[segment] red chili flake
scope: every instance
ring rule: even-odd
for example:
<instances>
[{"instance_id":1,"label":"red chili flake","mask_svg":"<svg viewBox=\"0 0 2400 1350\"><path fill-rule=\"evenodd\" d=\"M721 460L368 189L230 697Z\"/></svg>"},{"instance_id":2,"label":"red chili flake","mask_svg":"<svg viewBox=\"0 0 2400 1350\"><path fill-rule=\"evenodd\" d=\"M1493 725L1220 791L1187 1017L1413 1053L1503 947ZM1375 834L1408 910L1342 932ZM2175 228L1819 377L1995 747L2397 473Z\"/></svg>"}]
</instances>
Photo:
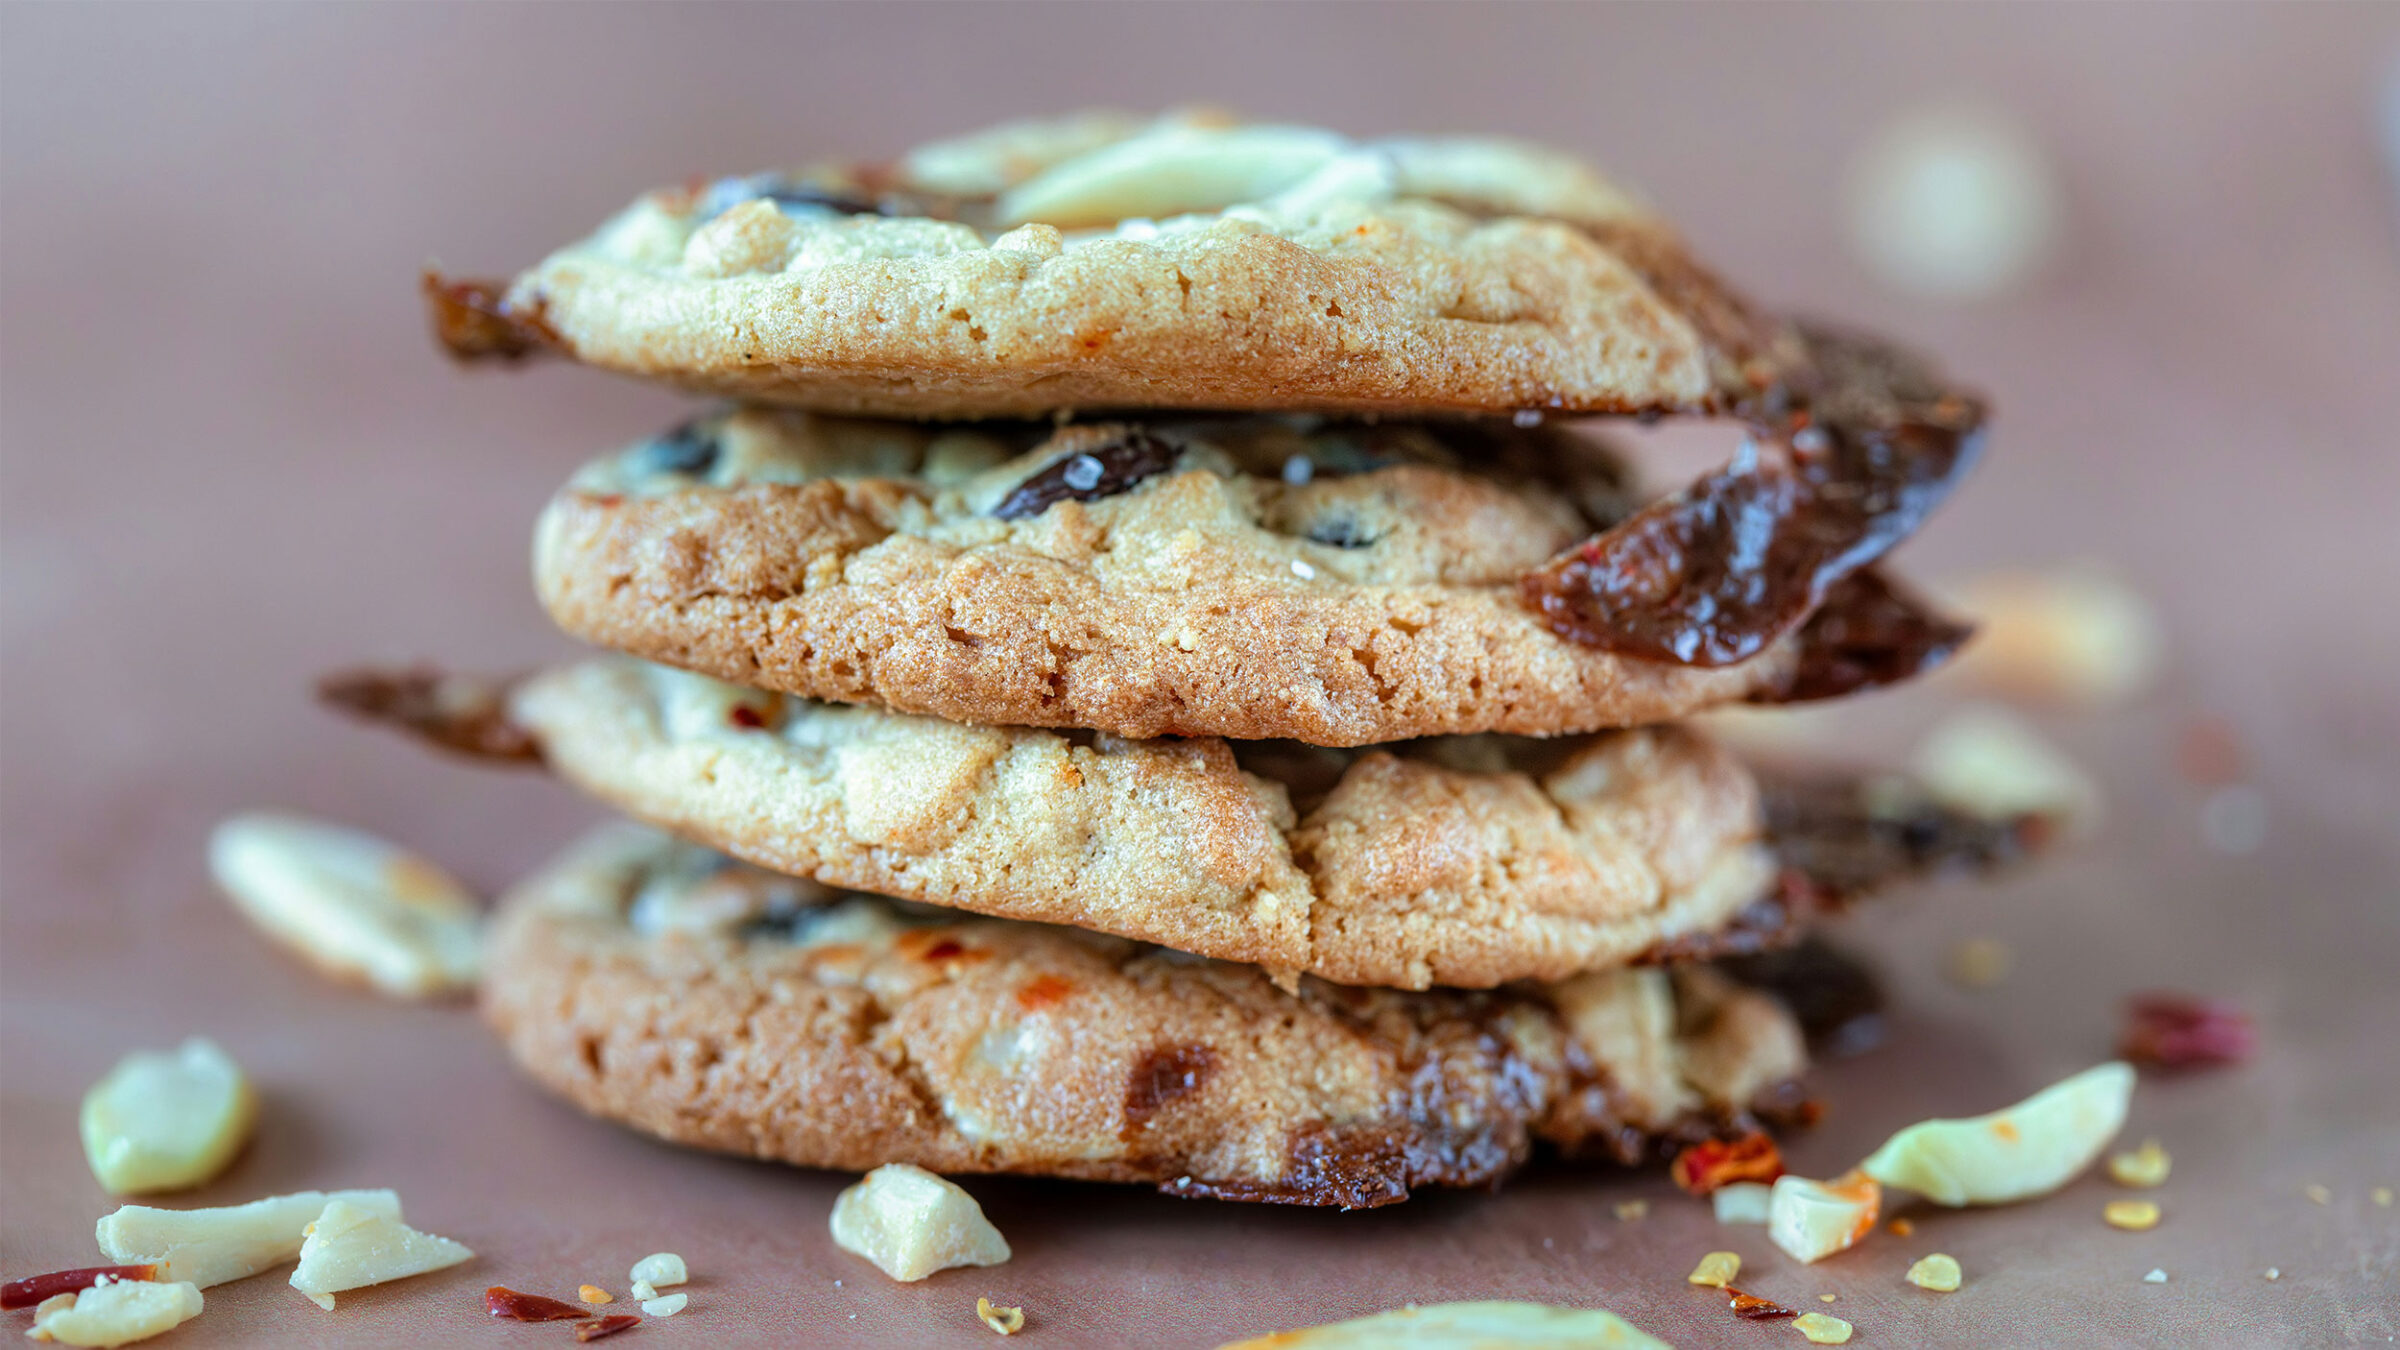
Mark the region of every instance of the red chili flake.
<instances>
[{"instance_id":1,"label":"red chili flake","mask_svg":"<svg viewBox=\"0 0 2400 1350\"><path fill-rule=\"evenodd\" d=\"M2202 716L2193 719L2181 729L2176 754L2178 771L2188 782L2207 787L2223 786L2240 781L2244 774L2245 757L2239 737L2231 725L2220 717Z\"/></svg>"},{"instance_id":2,"label":"red chili flake","mask_svg":"<svg viewBox=\"0 0 2400 1350\"><path fill-rule=\"evenodd\" d=\"M732 706L728 715L731 723L735 726L746 729L762 729L766 722L760 713L748 705L736 703Z\"/></svg>"},{"instance_id":3,"label":"red chili flake","mask_svg":"<svg viewBox=\"0 0 2400 1350\"><path fill-rule=\"evenodd\" d=\"M0 1284L0 1309L12 1310L34 1306L49 1298L90 1288L104 1277L114 1280L148 1281L155 1280L158 1267L154 1264L125 1265L67 1269Z\"/></svg>"},{"instance_id":4,"label":"red chili flake","mask_svg":"<svg viewBox=\"0 0 2400 1350\"><path fill-rule=\"evenodd\" d=\"M1763 1132L1754 1130L1737 1139L1707 1139L1683 1149L1672 1162L1671 1174L1676 1184L1689 1194L1706 1197L1727 1184L1740 1181L1771 1183L1785 1172L1779 1149L1772 1138Z\"/></svg>"},{"instance_id":5,"label":"red chili flake","mask_svg":"<svg viewBox=\"0 0 2400 1350\"><path fill-rule=\"evenodd\" d=\"M1730 1307L1736 1316L1748 1320L1771 1320L1798 1317L1797 1311L1766 1299L1746 1293L1727 1285L1724 1292L1730 1297Z\"/></svg>"},{"instance_id":6,"label":"red chili flake","mask_svg":"<svg viewBox=\"0 0 2400 1350\"><path fill-rule=\"evenodd\" d=\"M576 1323L575 1329L578 1343L587 1342L611 1335L637 1325L642 1319L632 1314L615 1314Z\"/></svg>"},{"instance_id":7,"label":"red chili flake","mask_svg":"<svg viewBox=\"0 0 2400 1350\"><path fill-rule=\"evenodd\" d=\"M501 1286L488 1287L485 1296L486 1308L494 1317L527 1322L587 1319L590 1315L590 1309L543 1296L528 1294Z\"/></svg>"},{"instance_id":8,"label":"red chili flake","mask_svg":"<svg viewBox=\"0 0 2400 1350\"><path fill-rule=\"evenodd\" d=\"M2230 1002L2168 992L2151 992L2137 996L2129 1003L2126 1025L2119 1042L2119 1054L2130 1060L2169 1070L2235 1064L2248 1058L2257 1048L2256 1032L2247 1014Z\"/></svg>"}]
</instances>

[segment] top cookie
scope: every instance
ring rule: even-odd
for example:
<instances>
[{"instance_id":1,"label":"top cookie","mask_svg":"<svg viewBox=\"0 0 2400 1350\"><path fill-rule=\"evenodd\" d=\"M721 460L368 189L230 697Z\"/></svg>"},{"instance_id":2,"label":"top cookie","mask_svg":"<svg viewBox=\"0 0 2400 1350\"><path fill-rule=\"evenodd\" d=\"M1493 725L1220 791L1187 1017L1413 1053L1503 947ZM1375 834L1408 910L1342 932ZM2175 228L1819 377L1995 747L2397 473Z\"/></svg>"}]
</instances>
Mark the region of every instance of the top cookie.
<instances>
[{"instance_id":1,"label":"top cookie","mask_svg":"<svg viewBox=\"0 0 2400 1350\"><path fill-rule=\"evenodd\" d=\"M515 356L542 349L693 390L840 412L951 418L1139 408L1457 412L1714 410L1763 391L1795 358L1795 339L1693 261L1670 226L1573 158L1522 143L1469 137L1352 141L1330 131L1180 114L1152 121L1092 115L1010 125L912 151L891 162L735 177L656 191L503 288L426 278L441 336L461 356Z\"/></svg>"}]
</instances>

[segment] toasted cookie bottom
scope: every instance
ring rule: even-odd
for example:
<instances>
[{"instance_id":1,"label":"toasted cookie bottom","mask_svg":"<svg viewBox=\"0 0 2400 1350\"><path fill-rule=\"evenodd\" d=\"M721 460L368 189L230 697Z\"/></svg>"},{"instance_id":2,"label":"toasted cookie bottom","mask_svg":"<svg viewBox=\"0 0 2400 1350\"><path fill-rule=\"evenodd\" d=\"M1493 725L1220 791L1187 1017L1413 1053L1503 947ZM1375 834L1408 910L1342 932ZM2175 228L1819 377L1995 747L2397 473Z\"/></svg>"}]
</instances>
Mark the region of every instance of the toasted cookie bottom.
<instances>
[{"instance_id":1,"label":"toasted cookie bottom","mask_svg":"<svg viewBox=\"0 0 2400 1350\"><path fill-rule=\"evenodd\" d=\"M1754 1127L1756 1113L1791 1109L1805 1058L1800 1030L1778 1002L1703 968L1620 970L1494 992L1366 990L1303 980L1289 993L1259 970L1067 928L964 916L825 888L755 869L632 826L598 832L510 894L497 920L482 1002L486 1016L531 1077L590 1112L678 1143L808 1166L860 1170L900 1160L947 1172L1004 1172L1154 1184L1174 1194L1356 1208L1400 1201L1415 1187L1494 1185L1544 1143L1566 1153L1640 1161L1662 1142Z\"/></svg>"}]
</instances>

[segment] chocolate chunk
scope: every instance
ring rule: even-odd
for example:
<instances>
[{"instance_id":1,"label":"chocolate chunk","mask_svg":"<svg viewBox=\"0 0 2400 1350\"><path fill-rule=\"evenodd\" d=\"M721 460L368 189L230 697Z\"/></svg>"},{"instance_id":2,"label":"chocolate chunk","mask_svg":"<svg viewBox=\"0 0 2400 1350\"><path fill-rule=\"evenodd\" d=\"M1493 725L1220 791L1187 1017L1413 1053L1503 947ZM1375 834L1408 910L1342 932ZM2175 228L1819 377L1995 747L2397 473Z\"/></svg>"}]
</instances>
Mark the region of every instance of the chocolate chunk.
<instances>
[{"instance_id":1,"label":"chocolate chunk","mask_svg":"<svg viewBox=\"0 0 2400 1350\"><path fill-rule=\"evenodd\" d=\"M1826 1054L1843 1055L1861 1052L1882 1040L1885 997L1877 977L1861 962L1813 935L1796 944L1782 949L1722 961L1720 968L1730 977L1774 995L1795 1016L1812 1047Z\"/></svg>"},{"instance_id":2,"label":"chocolate chunk","mask_svg":"<svg viewBox=\"0 0 2400 1350\"><path fill-rule=\"evenodd\" d=\"M1144 480L1172 469L1177 459L1177 449L1148 431L1127 429L1114 438L1058 460L1019 484L990 514L1000 520L1035 518L1060 500L1091 501L1123 493Z\"/></svg>"},{"instance_id":3,"label":"chocolate chunk","mask_svg":"<svg viewBox=\"0 0 2400 1350\"><path fill-rule=\"evenodd\" d=\"M565 342L549 324L538 302L530 309L510 304L505 283L449 280L430 268L421 274L421 286L436 339L449 354L461 361L496 360L510 362L563 350Z\"/></svg>"},{"instance_id":4,"label":"chocolate chunk","mask_svg":"<svg viewBox=\"0 0 2400 1350\"><path fill-rule=\"evenodd\" d=\"M1830 776L1806 779L1761 776L1768 838L1788 876L1807 886L1806 904L1834 910L1865 894L1898 881L1993 871L2025 858L2045 841L2046 823L2033 815L1997 822L1947 808L1921 797L1887 801L1888 794L1871 794L1867 779Z\"/></svg>"},{"instance_id":5,"label":"chocolate chunk","mask_svg":"<svg viewBox=\"0 0 2400 1350\"><path fill-rule=\"evenodd\" d=\"M1216 1067L1216 1054L1206 1045L1194 1044L1155 1048L1134 1065L1129 1074L1123 1107L1127 1132L1140 1130L1162 1106L1198 1091Z\"/></svg>"},{"instance_id":6,"label":"chocolate chunk","mask_svg":"<svg viewBox=\"0 0 2400 1350\"><path fill-rule=\"evenodd\" d=\"M319 700L365 720L395 725L443 748L482 759L538 763L543 756L531 732L509 719L506 701L511 681L450 676L430 668L406 670L364 669L333 674L318 681Z\"/></svg>"},{"instance_id":7,"label":"chocolate chunk","mask_svg":"<svg viewBox=\"0 0 2400 1350\"><path fill-rule=\"evenodd\" d=\"M675 428L637 448L633 453L633 469L642 474L679 474L703 477L712 470L723 448L715 433L694 420Z\"/></svg>"},{"instance_id":8,"label":"chocolate chunk","mask_svg":"<svg viewBox=\"0 0 2400 1350\"><path fill-rule=\"evenodd\" d=\"M1623 654L1693 666L1720 667L1748 659L1803 622L1838 583L1872 562L1913 531L1961 480L1980 452L1984 408L1979 400L1946 388L1923 364L1894 346L1820 330L1802 329L1806 357L1782 382L1745 401L1742 410L1769 439L1749 445L1733 463L1555 558L1522 580L1523 595L1563 637Z\"/></svg>"}]
</instances>

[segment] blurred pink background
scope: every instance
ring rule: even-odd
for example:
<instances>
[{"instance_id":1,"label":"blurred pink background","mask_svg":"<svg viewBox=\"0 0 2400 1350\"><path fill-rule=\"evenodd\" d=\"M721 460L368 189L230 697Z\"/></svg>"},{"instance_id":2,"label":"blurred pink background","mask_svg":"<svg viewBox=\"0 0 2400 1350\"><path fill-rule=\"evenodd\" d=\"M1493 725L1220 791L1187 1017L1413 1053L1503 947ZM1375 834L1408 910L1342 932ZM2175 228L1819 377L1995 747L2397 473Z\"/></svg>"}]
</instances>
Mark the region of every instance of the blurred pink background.
<instances>
[{"instance_id":1,"label":"blurred pink background","mask_svg":"<svg viewBox=\"0 0 2400 1350\"><path fill-rule=\"evenodd\" d=\"M2400 512L2400 192L2375 140L2378 86L2400 63L2400 7L169 5L0 7L0 935L0 1264L10 1275L88 1260L88 1223L107 1208L73 1150L73 1100L118 1052L209 1030L269 1084L266 1132L211 1203L304 1185L398 1184L415 1219L487 1252L468 1270L363 1297L326 1321L270 1280L226 1288L176 1345L461 1334L474 1289L501 1278L558 1292L664 1244L711 1264L716 1322L643 1334L980 1341L954 1303L1014 1288L1048 1342L1198 1344L1421 1298L1509 1295L1610 1304L1670 1339L1730 1339L1678 1282L1718 1233L1642 1180L1608 1177L1346 1218L1192 1206L1091 1188L991 1187L1021 1258L987 1280L895 1289L825 1247L822 1204L840 1179L682 1157L576 1118L518 1086L470 1019L327 990L236 926L204 881L204 832L233 809L284 804L371 826L497 889L596 813L537 778L470 773L315 711L307 685L325 667L387 657L504 670L558 650L524 580L531 517L576 463L680 416L681 400L579 369L459 373L431 350L412 289L421 264L502 275L590 227L642 188L693 176L894 150L997 119L1085 106L1210 102L1355 132L1494 131L1561 143L1647 191L1724 271L1764 299L1894 330L1992 391L2000 416L1986 466L1903 559L1921 576L2056 559L2103 559L2157 600L2176 643L2167 689L2127 718L2055 726L2107 783L2116 814L2092 848L1990 894L1947 895L1851 925L1893 967L1903 1029L1887 1050L1827 1071L1836 1114L1795 1152L1802 1168L1835 1168L1934 1105L1982 1110L2101 1055L2122 993L2162 982L2237 994L2263 1011L2271 1049L2252 1070L2146 1093L2136 1127L2169 1134L2180 1167L2168 1225L2140 1241L2098 1226L2099 1189L1957 1224L1950 1248L1985 1278L1940 1307L1892 1296L1897 1270L1834 1262L1781 1292L1840 1288L1864 1343L1990 1343L1991 1317L2058 1316L2025 1338L2322 1345L2393 1334L2400 1231L2362 1188L2400 1182L2399 1032ZM1849 157L1895 114L1962 98L2014 114L2053 160L2067 195L2061 254L2030 286L1988 303L1935 305L1879 289L1846 249L1839 183ZM2169 761L2177 721L2199 710L2236 725L2273 811L2267 847L2237 860L2203 852ZM1966 932L1999 932L2019 948L2019 978L1979 997L1940 984L1935 954ZM1608 1218L1606 1199L1640 1193L1660 1210L1638 1234ZM2338 1187L2329 1211L2294 1198L2304 1180Z\"/></svg>"}]
</instances>

